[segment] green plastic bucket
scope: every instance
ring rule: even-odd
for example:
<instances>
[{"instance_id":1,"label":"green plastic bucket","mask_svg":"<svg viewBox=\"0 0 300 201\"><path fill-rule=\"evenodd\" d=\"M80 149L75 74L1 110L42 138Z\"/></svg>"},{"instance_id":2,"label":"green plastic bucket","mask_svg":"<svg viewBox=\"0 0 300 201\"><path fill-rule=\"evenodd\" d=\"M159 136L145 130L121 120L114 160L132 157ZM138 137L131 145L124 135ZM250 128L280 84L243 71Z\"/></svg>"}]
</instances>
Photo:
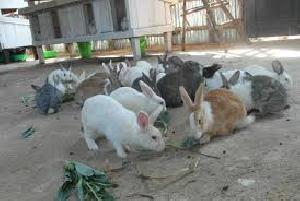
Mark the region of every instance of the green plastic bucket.
<instances>
[{"instance_id":1,"label":"green plastic bucket","mask_svg":"<svg viewBox=\"0 0 300 201\"><path fill-rule=\"evenodd\" d=\"M82 58L90 58L92 54L91 49L91 42L77 42L78 49L80 54Z\"/></svg>"},{"instance_id":2,"label":"green plastic bucket","mask_svg":"<svg viewBox=\"0 0 300 201\"><path fill-rule=\"evenodd\" d=\"M43 55L45 59L53 58L57 57L57 52L52 50L53 51L43 51Z\"/></svg>"},{"instance_id":3,"label":"green plastic bucket","mask_svg":"<svg viewBox=\"0 0 300 201\"><path fill-rule=\"evenodd\" d=\"M28 56L25 54L11 54L10 57L10 61L13 62L21 62L26 61L26 60Z\"/></svg>"},{"instance_id":4,"label":"green plastic bucket","mask_svg":"<svg viewBox=\"0 0 300 201\"><path fill-rule=\"evenodd\" d=\"M146 42L146 41L145 37L141 37L140 40L140 47L142 56L145 56Z\"/></svg>"}]
</instances>

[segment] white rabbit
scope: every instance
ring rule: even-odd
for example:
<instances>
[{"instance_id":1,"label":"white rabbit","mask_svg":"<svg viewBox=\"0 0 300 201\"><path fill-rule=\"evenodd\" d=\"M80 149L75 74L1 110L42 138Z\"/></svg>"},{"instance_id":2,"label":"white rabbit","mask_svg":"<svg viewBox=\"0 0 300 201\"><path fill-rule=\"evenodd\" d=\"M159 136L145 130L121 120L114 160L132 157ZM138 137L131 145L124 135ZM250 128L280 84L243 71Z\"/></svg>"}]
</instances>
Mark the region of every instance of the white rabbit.
<instances>
[{"instance_id":1,"label":"white rabbit","mask_svg":"<svg viewBox=\"0 0 300 201\"><path fill-rule=\"evenodd\" d=\"M124 150L124 147L133 146L139 146L145 149L156 151L161 151L165 149L165 144L162 135L157 128L153 126L154 119L146 113L141 110L137 115L133 112L123 107L119 102L108 96L100 95L87 99L82 110L82 122L84 131L84 135L87 145L90 150L98 150L98 146L94 140L99 136L104 135L110 142L116 150L119 157L126 159L127 155Z\"/></svg>"},{"instance_id":2,"label":"white rabbit","mask_svg":"<svg viewBox=\"0 0 300 201\"><path fill-rule=\"evenodd\" d=\"M276 60L275 59L272 63L272 66L273 72L270 71L264 67L257 65L252 65L245 68L244 70L253 76L258 75L262 75L271 77L279 81L285 88L288 92L291 90L293 82L292 81L292 77L288 74L285 71L283 66L280 61Z\"/></svg>"},{"instance_id":3,"label":"white rabbit","mask_svg":"<svg viewBox=\"0 0 300 201\"><path fill-rule=\"evenodd\" d=\"M142 93L130 87L122 87L115 90L110 94L111 97L119 102L126 108L136 113L137 115L140 111L144 111L148 114L154 114L152 113L158 109L156 108L160 108L160 112L166 110L166 105L165 101L161 97L157 96L153 90L142 81L139 81L140 85L142 92ZM156 116L156 118L159 114L159 112Z\"/></svg>"},{"instance_id":4,"label":"white rabbit","mask_svg":"<svg viewBox=\"0 0 300 201\"><path fill-rule=\"evenodd\" d=\"M127 67L129 66L125 63L120 63L124 66L123 67L120 72L119 78L121 82L122 86L129 87L131 87L135 79L136 79L143 76L143 72L146 76L150 77L150 72L153 67L152 65L145 61L138 61L135 66L131 67Z\"/></svg>"}]
</instances>

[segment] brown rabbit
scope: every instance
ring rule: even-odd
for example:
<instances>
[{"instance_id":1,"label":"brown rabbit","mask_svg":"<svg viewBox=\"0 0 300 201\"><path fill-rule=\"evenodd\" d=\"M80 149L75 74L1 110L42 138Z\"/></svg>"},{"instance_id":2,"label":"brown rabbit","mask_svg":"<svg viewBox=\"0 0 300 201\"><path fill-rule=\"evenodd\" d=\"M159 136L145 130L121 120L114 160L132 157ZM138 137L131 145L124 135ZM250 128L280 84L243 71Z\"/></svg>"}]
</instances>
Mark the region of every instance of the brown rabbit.
<instances>
[{"instance_id":1,"label":"brown rabbit","mask_svg":"<svg viewBox=\"0 0 300 201\"><path fill-rule=\"evenodd\" d=\"M88 98L98 95L108 95L107 88L107 87L110 83L109 78L109 74L106 72L102 72L100 73L95 73L89 76L79 84L76 90L75 97L75 102L78 104L83 105L84 101Z\"/></svg>"},{"instance_id":2,"label":"brown rabbit","mask_svg":"<svg viewBox=\"0 0 300 201\"><path fill-rule=\"evenodd\" d=\"M198 89L195 95L195 100L193 103L184 87L179 88L182 101L189 111L191 113L189 117L189 121L192 134L196 139L200 139L200 144L209 143L212 137L218 136L229 135L233 133L236 128L241 128L246 127L255 121L255 116L247 116L247 112L245 106L241 100L232 92L226 89L218 89L210 91L204 96L204 88L202 83Z\"/></svg>"}]
</instances>

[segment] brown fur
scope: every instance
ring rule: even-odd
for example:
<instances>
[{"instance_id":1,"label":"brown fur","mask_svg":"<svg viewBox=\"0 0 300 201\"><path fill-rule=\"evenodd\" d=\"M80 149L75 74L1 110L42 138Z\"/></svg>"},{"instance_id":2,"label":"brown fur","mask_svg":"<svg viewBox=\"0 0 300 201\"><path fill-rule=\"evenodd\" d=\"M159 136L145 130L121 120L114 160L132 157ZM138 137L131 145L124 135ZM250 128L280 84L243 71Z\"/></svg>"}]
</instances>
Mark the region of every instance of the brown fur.
<instances>
[{"instance_id":1,"label":"brown fur","mask_svg":"<svg viewBox=\"0 0 300 201\"><path fill-rule=\"evenodd\" d=\"M221 135L227 135L232 134L236 126L236 122L245 118L247 114L246 109L242 101L232 92L226 89L218 89L211 91L205 96L204 100L211 103L213 113L214 125L211 131L212 132L209 132L211 137Z\"/></svg>"},{"instance_id":2,"label":"brown fur","mask_svg":"<svg viewBox=\"0 0 300 201\"><path fill-rule=\"evenodd\" d=\"M219 89L213 90L209 92L204 96L204 88L201 84L196 93L194 102L192 102L186 91L183 87L180 87L180 94L185 106L187 106L189 110L194 116L195 125L202 130L203 134L201 138L201 143L207 143L210 141L211 137L228 135L232 134L237 125L238 121L243 121L247 114L245 106L241 100L232 92L226 89ZM208 118L204 118L203 101L210 102L213 116L213 122L209 121Z\"/></svg>"},{"instance_id":3,"label":"brown fur","mask_svg":"<svg viewBox=\"0 0 300 201\"><path fill-rule=\"evenodd\" d=\"M75 101L78 103L83 104L84 101L88 98L98 95L105 94L107 83L108 85L108 81L107 80L109 77L108 73L104 72L102 73L97 73L86 79L81 83L79 85L77 88L75 96Z\"/></svg>"}]
</instances>

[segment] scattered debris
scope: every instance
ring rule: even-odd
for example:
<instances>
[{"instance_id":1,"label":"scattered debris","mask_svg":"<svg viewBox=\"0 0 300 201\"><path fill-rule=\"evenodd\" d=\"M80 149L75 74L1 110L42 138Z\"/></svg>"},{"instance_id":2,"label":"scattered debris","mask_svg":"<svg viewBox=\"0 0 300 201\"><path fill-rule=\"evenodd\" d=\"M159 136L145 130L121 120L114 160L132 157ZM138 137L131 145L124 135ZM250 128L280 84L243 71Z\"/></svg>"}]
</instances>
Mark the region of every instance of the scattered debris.
<instances>
[{"instance_id":1,"label":"scattered debris","mask_svg":"<svg viewBox=\"0 0 300 201\"><path fill-rule=\"evenodd\" d=\"M110 182L105 172L93 169L79 162L73 161L67 161L64 166L64 184L60 187L55 199L57 201L66 201L71 195L75 188L76 189L76 193L78 200L82 201L86 200L109 201L113 201L115 200L111 194L105 190L108 188L117 187L117 185Z\"/></svg>"},{"instance_id":2,"label":"scattered debris","mask_svg":"<svg viewBox=\"0 0 300 201\"><path fill-rule=\"evenodd\" d=\"M280 147L283 143L280 142Z\"/></svg>"},{"instance_id":3,"label":"scattered debris","mask_svg":"<svg viewBox=\"0 0 300 201\"><path fill-rule=\"evenodd\" d=\"M227 191L229 186L227 185L222 187L222 191Z\"/></svg>"},{"instance_id":4,"label":"scattered debris","mask_svg":"<svg viewBox=\"0 0 300 201\"><path fill-rule=\"evenodd\" d=\"M71 156L74 155L74 152L70 151L72 152L69 152L70 157Z\"/></svg>"},{"instance_id":5,"label":"scattered debris","mask_svg":"<svg viewBox=\"0 0 300 201\"><path fill-rule=\"evenodd\" d=\"M226 153L226 150L223 150L223 155L227 154Z\"/></svg>"},{"instance_id":6,"label":"scattered debris","mask_svg":"<svg viewBox=\"0 0 300 201\"><path fill-rule=\"evenodd\" d=\"M173 147L177 149L183 150L187 150L192 148L197 145L201 145L200 144L199 140L194 139L194 138L190 136L185 138L184 138L181 144L179 145L174 144L170 143L167 143L166 146ZM222 158L215 156L213 156L201 153L200 151L198 154L209 158L220 159Z\"/></svg>"},{"instance_id":7,"label":"scattered debris","mask_svg":"<svg viewBox=\"0 0 300 201\"><path fill-rule=\"evenodd\" d=\"M238 179L237 183L238 182L240 184L244 186L248 186L247 187L252 185L255 184L256 181L251 179Z\"/></svg>"},{"instance_id":8,"label":"scattered debris","mask_svg":"<svg viewBox=\"0 0 300 201\"><path fill-rule=\"evenodd\" d=\"M286 119L287 122L292 121L290 119Z\"/></svg>"},{"instance_id":9,"label":"scattered debris","mask_svg":"<svg viewBox=\"0 0 300 201\"><path fill-rule=\"evenodd\" d=\"M141 197L148 198L152 200L154 200L154 196L153 196L149 194L135 193L129 195L126 197Z\"/></svg>"},{"instance_id":10,"label":"scattered debris","mask_svg":"<svg viewBox=\"0 0 300 201\"><path fill-rule=\"evenodd\" d=\"M27 138L36 132L36 129L32 126L30 126L30 127L26 129L26 130L21 133L21 137L25 139L26 138Z\"/></svg>"},{"instance_id":11,"label":"scattered debris","mask_svg":"<svg viewBox=\"0 0 300 201\"><path fill-rule=\"evenodd\" d=\"M292 107L288 104L283 108L286 110L291 108Z\"/></svg>"},{"instance_id":12,"label":"scattered debris","mask_svg":"<svg viewBox=\"0 0 300 201\"><path fill-rule=\"evenodd\" d=\"M21 99L21 103L25 105L25 107L29 107L30 103L30 101L33 101L33 96L23 96L19 99Z\"/></svg>"}]
</instances>

